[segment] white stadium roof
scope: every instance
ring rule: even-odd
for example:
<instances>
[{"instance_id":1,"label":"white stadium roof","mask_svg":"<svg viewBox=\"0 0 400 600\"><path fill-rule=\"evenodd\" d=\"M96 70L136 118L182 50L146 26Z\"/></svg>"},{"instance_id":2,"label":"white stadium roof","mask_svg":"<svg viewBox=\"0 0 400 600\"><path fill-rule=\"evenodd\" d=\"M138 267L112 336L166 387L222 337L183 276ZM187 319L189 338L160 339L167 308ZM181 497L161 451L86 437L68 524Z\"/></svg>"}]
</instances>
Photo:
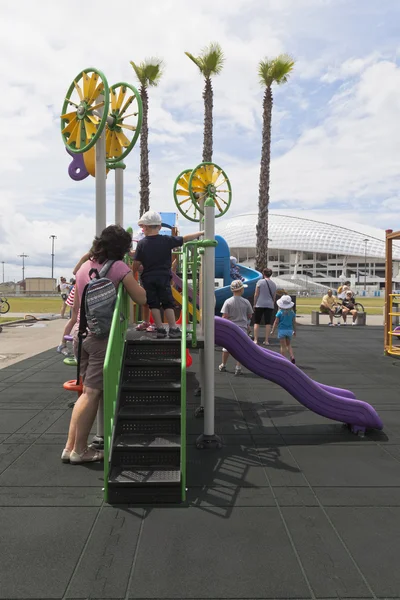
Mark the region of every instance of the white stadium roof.
<instances>
[{"instance_id":1,"label":"white stadium roof","mask_svg":"<svg viewBox=\"0 0 400 600\"><path fill-rule=\"evenodd\" d=\"M367 257L385 261L385 231L371 226L355 223L341 223L336 219L328 219L308 218L304 216L304 212L298 213L292 212L285 214L283 212L269 211L269 248L273 249L325 253L364 257L365 249L365 244L364 240L368 239L367 250ZM216 220L216 233L225 238L231 248L256 248L256 233L257 213L249 213L247 214ZM393 260L400 260L400 247L393 244Z\"/></svg>"}]
</instances>

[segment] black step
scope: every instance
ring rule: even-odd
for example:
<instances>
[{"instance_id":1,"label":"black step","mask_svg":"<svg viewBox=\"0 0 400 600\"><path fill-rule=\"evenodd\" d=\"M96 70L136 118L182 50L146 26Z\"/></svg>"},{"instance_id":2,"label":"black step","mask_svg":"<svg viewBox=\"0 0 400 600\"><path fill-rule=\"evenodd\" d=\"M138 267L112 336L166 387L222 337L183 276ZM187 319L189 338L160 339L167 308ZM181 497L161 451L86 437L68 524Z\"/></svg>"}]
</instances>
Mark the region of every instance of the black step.
<instances>
[{"instance_id":1,"label":"black step","mask_svg":"<svg viewBox=\"0 0 400 600\"><path fill-rule=\"evenodd\" d=\"M155 390L138 390L134 391L122 390L121 389L119 407L128 406L148 406L149 404L161 406L170 405L180 405L181 403L180 390L173 391Z\"/></svg>"},{"instance_id":2,"label":"black step","mask_svg":"<svg viewBox=\"0 0 400 600\"><path fill-rule=\"evenodd\" d=\"M174 418L167 418L161 419L157 418L135 419L128 418L126 419L118 417L116 424L116 431L115 429L116 436L123 434L160 435L158 436L169 435L180 435L180 418L172 417Z\"/></svg>"},{"instance_id":3,"label":"black step","mask_svg":"<svg viewBox=\"0 0 400 600\"><path fill-rule=\"evenodd\" d=\"M181 439L179 435L138 434L137 434L120 434L116 439L114 447L116 449L122 449L135 448L152 450L153 449L176 448L180 448Z\"/></svg>"},{"instance_id":4,"label":"black step","mask_svg":"<svg viewBox=\"0 0 400 600\"><path fill-rule=\"evenodd\" d=\"M118 467L114 467L111 471L108 486L108 502L111 504L168 504L172 503L177 504L182 501L182 495L180 475L179 469L170 469L166 470L160 469L129 469Z\"/></svg>"},{"instance_id":5,"label":"black step","mask_svg":"<svg viewBox=\"0 0 400 600\"><path fill-rule=\"evenodd\" d=\"M179 364L174 364L173 366L158 364L135 366L125 365L124 363L122 377L122 386L126 383L135 383L141 381L147 382L146 383L150 388L153 382L175 382L180 381L181 375L181 368Z\"/></svg>"},{"instance_id":6,"label":"black step","mask_svg":"<svg viewBox=\"0 0 400 600\"><path fill-rule=\"evenodd\" d=\"M181 358L170 357L160 358L156 356L152 357L144 356L141 355L131 359L125 358L124 366L134 366L138 367L147 366L156 366L181 367Z\"/></svg>"},{"instance_id":7,"label":"black step","mask_svg":"<svg viewBox=\"0 0 400 600\"><path fill-rule=\"evenodd\" d=\"M141 391L150 392L148 391L175 392L180 392L181 388L181 384L177 382L171 381L137 381L133 382L127 382L121 383L122 389L124 391L130 391L132 392Z\"/></svg>"},{"instance_id":8,"label":"black step","mask_svg":"<svg viewBox=\"0 0 400 600\"><path fill-rule=\"evenodd\" d=\"M141 340L133 340L128 330L126 338L126 353L125 358L128 360L133 360L137 359L142 360L145 358L160 361L176 358L179 359L181 356L181 340L172 340L168 339L158 340L151 340L147 339Z\"/></svg>"},{"instance_id":9,"label":"black step","mask_svg":"<svg viewBox=\"0 0 400 600\"><path fill-rule=\"evenodd\" d=\"M159 419L166 419L174 417L180 417L181 413L180 406L176 405L155 406L151 405L145 406L124 406L119 409L118 414L118 419L132 419L136 420L143 419L150 419L154 418Z\"/></svg>"},{"instance_id":10,"label":"black step","mask_svg":"<svg viewBox=\"0 0 400 600\"><path fill-rule=\"evenodd\" d=\"M136 448L138 449L121 449L118 451L112 453L112 466L120 466L129 469L146 469L150 468L154 469L161 468L167 469L172 468L179 468L180 464L180 447L169 449L170 448L155 449L151 450Z\"/></svg>"},{"instance_id":11,"label":"black step","mask_svg":"<svg viewBox=\"0 0 400 600\"><path fill-rule=\"evenodd\" d=\"M116 484L128 486L167 486L179 484L181 480L180 471L179 467L170 469L149 469L120 467L114 467L111 471L109 477L109 485Z\"/></svg>"}]
</instances>

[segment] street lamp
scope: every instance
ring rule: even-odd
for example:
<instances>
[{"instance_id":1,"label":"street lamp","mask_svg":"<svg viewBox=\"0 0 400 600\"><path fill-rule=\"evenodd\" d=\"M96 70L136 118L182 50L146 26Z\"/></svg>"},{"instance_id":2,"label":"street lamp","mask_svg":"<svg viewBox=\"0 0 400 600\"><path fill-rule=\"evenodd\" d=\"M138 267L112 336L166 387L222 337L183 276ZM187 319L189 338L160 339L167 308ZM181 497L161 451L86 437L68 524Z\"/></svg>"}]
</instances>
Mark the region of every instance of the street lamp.
<instances>
[{"instance_id":1,"label":"street lamp","mask_svg":"<svg viewBox=\"0 0 400 600\"><path fill-rule=\"evenodd\" d=\"M4 284L5 280L4 269L5 261L2 261L2 281Z\"/></svg>"},{"instance_id":2,"label":"street lamp","mask_svg":"<svg viewBox=\"0 0 400 600\"><path fill-rule=\"evenodd\" d=\"M52 239L52 250L51 255L52 259L51 266L51 277L53 280L54 276L54 247L55 239L57 239L57 236L55 235L51 235L50 234L49 239Z\"/></svg>"},{"instance_id":3,"label":"street lamp","mask_svg":"<svg viewBox=\"0 0 400 600\"><path fill-rule=\"evenodd\" d=\"M367 238L363 240L365 246L364 253L364 292L366 292L366 274L367 256L367 245L369 241Z\"/></svg>"},{"instance_id":4,"label":"street lamp","mask_svg":"<svg viewBox=\"0 0 400 600\"><path fill-rule=\"evenodd\" d=\"M25 280L25 276L24 274L25 270L25 266L24 262L25 258L26 258L30 257L24 253L23 253L20 255L17 256L22 258L22 282L26 281Z\"/></svg>"}]
</instances>

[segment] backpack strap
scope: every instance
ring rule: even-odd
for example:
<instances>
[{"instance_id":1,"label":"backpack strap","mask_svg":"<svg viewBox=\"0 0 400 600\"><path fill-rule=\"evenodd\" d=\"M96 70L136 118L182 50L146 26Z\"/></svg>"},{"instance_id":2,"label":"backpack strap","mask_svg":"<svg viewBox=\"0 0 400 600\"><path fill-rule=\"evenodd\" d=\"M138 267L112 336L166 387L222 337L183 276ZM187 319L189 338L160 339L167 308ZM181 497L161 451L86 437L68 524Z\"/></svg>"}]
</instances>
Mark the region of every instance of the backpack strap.
<instances>
[{"instance_id":1,"label":"backpack strap","mask_svg":"<svg viewBox=\"0 0 400 600\"><path fill-rule=\"evenodd\" d=\"M76 385L79 385L80 377L81 357L82 345L83 341L87 336L87 327L86 306L85 308L87 288L89 284L87 284L84 289L81 299L80 314L80 318L78 334L78 345L77 368L77 372Z\"/></svg>"},{"instance_id":2,"label":"backpack strap","mask_svg":"<svg viewBox=\"0 0 400 600\"><path fill-rule=\"evenodd\" d=\"M116 261L112 260L108 260L103 266L100 271L99 274L99 278L101 278L105 277L112 266Z\"/></svg>"}]
</instances>

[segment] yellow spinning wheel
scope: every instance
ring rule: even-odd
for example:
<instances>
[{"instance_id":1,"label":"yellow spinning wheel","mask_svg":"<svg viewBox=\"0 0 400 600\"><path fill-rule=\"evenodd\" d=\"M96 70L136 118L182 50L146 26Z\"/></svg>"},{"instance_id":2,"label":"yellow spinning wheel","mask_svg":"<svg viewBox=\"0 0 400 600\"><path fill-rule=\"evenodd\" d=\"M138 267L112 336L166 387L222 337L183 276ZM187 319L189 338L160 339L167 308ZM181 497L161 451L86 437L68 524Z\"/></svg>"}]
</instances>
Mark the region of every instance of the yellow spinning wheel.
<instances>
[{"instance_id":1,"label":"yellow spinning wheel","mask_svg":"<svg viewBox=\"0 0 400 600\"><path fill-rule=\"evenodd\" d=\"M61 131L63 140L69 151L74 154L78 154L86 152L92 148L100 136L106 124L109 106L109 89L107 81L102 72L92 68L88 68L79 73L70 86L64 101L61 117Z\"/></svg>"},{"instance_id":2,"label":"yellow spinning wheel","mask_svg":"<svg viewBox=\"0 0 400 600\"><path fill-rule=\"evenodd\" d=\"M108 162L112 162L122 160L126 157L134 146L139 136L142 124L142 103L140 95L137 89L132 85L125 83L118 83L110 87L110 105L109 116L107 120L106 133L106 158Z\"/></svg>"},{"instance_id":3,"label":"yellow spinning wheel","mask_svg":"<svg viewBox=\"0 0 400 600\"><path fill-rule=\"evenodd\" d=\"M192 170L190 169L186 169L179 174L175 181L173 190L175 203L179 211L184 217L193 222L199 222L201 218L201 214L198 208L193 203L189 190L189 181Z\"/></svg>"},{"instance_id":4,"label":"yellow spinning wheel","mask_svg":"<svg viewBox=\"0 0 400 600\"><path fill-rule=\"evenodd\" d=\"M213 163L201 163L191 172L188 183L189 194L195 208L202 213L203 211L202 207L206 199L210 197L213 199L215 206L215 218L220 217L224 215L230 207L232 196L231 186L228 178L225 172L217 165Z\"/></svg>"}]
</instances>

